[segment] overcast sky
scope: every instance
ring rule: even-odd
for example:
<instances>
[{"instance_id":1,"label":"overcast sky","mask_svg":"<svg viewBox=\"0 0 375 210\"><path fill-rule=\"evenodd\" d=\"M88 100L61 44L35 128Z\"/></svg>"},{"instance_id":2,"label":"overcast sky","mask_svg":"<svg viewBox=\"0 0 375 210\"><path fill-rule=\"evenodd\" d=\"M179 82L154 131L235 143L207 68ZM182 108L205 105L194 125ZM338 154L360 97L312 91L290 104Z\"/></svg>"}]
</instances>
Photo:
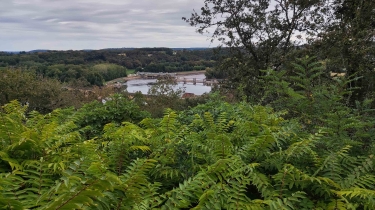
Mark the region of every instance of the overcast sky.
<instances>
[{"instance_id":1,"label":"overcast sky","mask_svg":"<svg viewBox=\"0 0 375 210\"><path fill-rule=\"evenodd\" d=\"M207 35L201 35L195 32L195 28L190 26L181 19L184 16L189 18L193 9L199 10L203 5L203 0L0 0L0 51L12 51L40 49L69 50L113 48L128 47L213 47L209 40Z\"/></svg>"}]
</instances>

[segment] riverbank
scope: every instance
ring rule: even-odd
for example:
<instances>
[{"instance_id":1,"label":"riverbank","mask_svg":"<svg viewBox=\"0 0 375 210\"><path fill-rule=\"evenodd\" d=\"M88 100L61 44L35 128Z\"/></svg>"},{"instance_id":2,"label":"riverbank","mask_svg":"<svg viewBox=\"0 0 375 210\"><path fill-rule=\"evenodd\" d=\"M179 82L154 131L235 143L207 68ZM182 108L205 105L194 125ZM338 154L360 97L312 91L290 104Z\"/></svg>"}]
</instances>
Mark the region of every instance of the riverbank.
<instances>
[{"instance_id":1,"label":"riverbank","mask_svg":"<svg viewBox=\"0 0 375 210\"><path fill-rule=\"evenodd\" d=\"M125 83L127 81L138 79L142 78L139 76L130 76L126 77L117 78L113 80L106 82L105 85L113 85L119 83ZM186 76L191 75L204 74L205 72L205 70L201 70L199 71L193 71L175 72L177 75L178 76Z\"/></svg>"},{"instance_id":2,"label":"riverbank","mask_svg":"<svg viewBox=\"0 0 375 210\"><path fill-rule=\"evenodd\" d=\"M190 75L203 74L207 71L205 70L200 70L198 71L190 71L180 72L176 72L177 75Z\"/></svg>"}]
</instances>

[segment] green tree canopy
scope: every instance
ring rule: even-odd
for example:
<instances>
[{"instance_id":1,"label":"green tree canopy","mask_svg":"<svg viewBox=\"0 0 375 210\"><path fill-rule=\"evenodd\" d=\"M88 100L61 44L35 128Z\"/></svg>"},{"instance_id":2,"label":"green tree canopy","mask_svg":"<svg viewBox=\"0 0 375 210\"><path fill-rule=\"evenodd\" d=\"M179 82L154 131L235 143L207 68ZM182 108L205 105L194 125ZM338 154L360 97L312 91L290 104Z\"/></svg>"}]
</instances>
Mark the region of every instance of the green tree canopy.
<instances>
[{"instance_id":1,"label":"green tree canopy","mask_svg":"<svg viewBox=\"0 0 375 210\"><path fill-rule=\"evenodd\" d=\"M349 75L357 73L357 76L368 77L373 70L374 58L374 14L375 5L374 1L361 0L357 1L293 0L205 0L203 6L200 11L194 11L190 18L183 18L186 22L197 28L197 32L201 33L210 32L213 40L219 41L223 47L228 47L230 54L217 68L218 74L228 76L230 83L227 87L234 88L240 87L245 94L254 98L261 98L263 93L258 82L264 71L269 68L276 70L285 69L287 63L294 60L295 56L302 58L301 54L310 53L317 54L321 60L327 59L328 70L346 69ZM363 82L364 80L352 81L351 86L361 87L363 92L369 89L373 82ZM357 99L364 99L360 95ZM359 90L356 94L360 94Z\"/></svg>"}]
</instances>

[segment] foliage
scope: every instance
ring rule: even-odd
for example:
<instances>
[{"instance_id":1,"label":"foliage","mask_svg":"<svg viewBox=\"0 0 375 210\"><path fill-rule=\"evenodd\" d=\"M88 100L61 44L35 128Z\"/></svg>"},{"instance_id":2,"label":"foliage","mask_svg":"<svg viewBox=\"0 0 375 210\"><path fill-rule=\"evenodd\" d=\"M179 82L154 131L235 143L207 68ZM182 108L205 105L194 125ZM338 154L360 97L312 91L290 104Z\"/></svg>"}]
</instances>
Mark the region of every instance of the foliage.
<instances>
[{"instance_id":1,"label":"foliage","mask_svg":"<svg viewBox=\"0 0 375 210\"><path fill-rule=\"evenodd\" d=\"M123 77L127 76L126 72L126 68L118 65L112 64L98 64L93 66L79 65L67 64L69 65L61 64L56 64L48 66L44 69L39 69L41 68L36 69L36 72L45 76L55 78L62 82L73 83L80 80L85 82L91 85L102 86L104 81L112 80L116 78Z\"/></svg>"},{"instance_id":2,"label":"foliage","mask_svg":"<svg viewBox=\"0 0 375 210\"><path fill-rule=\"evenodd\" d=\"M0 70L0 104L3 105L13 100L19 100L20 103L25 104L29 104L29 110L36 110L45 113L50 112L55 109L60 107L65 106L70 103L70 97L73 98L70 92L64 90L62 84L57 80L39 77L31 72L25 72L18 69L12 70Z\"/></svg>"},{"instance_id":3,"label":"foliage","mask_svg":"<svg viewBox=\"0 0 375 210\"><path fill-rule=\"evenodd\" d=\"M7 69L12 68L17 68L32 71L44 77L54 78L64 83L69 83L70 85L93 86L102 86L105 81L109 81L118 78L127 76L126 69L133 69L137 71L162 72L172 72L198 70L204 70L208 67L213 67L216 63L217 58L211 49L190 49L150 48L128 49L130 48L120 48L118 49L112 49L84 51L49 51L37 53L33 52L14 54L0 52L0 68L3 67Z\"/></svg>"},{"instance_id":4,"label":"foliage","mask_svg":"<svg viewBox=\"0 0 375 210\"><path fill-rule=\"evenodd\" d=\"M0 209L264 209L268 210L291 209L314 210L333 209L375 209L375 173L374 169L375 137L373 101L358 95L359 87L366 91L363 95L372 95L371 88L373 54L373 3L369 1L275 1L273 5L270 0L206 0L200 14L194 13L187 21L198 28L198 33L215 26L214 37L230 48L223 50L228 54L214 71L206 72L212 76L218 75L229 77L229 81L221 86L237 90L243 102L229 104L217 92L202 100L190 101L179 98L181 91L173 89L173 81L158 81L147 96L118 94L103 97L80 108L55 109L48 106L51 112L41 114L29 109L36 104L43 106L43 100L27 104L29 97L46 97L46 104L54 100L50 93L60 94L61 86L54 87L56 80L41 80L53 87L46 94L36 75L27 71L1 70L2 104L0 115ZM204 51L173 51L168 47L80 52L75 51L12 55L0 54L0 65L23 67L64 82L102 85L103 80L126 74L124 66L141 71L169 71L199 69L212 65L218 57ZM347 68L346 75L330 74L334 67ZM303 31L308 45L299 46L299 32ZM304 56L314 49L318 57ZM330 42L338 45L327 51ZM33 84L37 91L32 91Z\"/></svg>"},{"instance_id":5,"label":"foliage","mask_svg":"<svg viewBox=\"0 0 375 210\"><path fill-rule=\"evenodd\" d=\"M285 70L287 65L297 57L312 54L317 55L320 60L324 60L327 71L343 73L350 75L358 75L358 79L349 81L350 87L356 87L349 99L352 106L358 101L373 97L374 87L374 65L375 47L374 43L375 15L375 1L361 0L334 0L330 1L316 0L272 0L205 0L199 12L194 10L190 18L182 18L192 26L196 27L199 33L210 33L213 41L221 43L225 50L229 52L218 64L214 70L207 72L207 77L224 77L229 80L222 86L228 89L236 89L240 94L245 95L249 101L257 102L264 94L260 79L265 73L265 69L271 69L276 71Z\"/></svg>"},{"instance_id":6,"label":"foliage","mask_svg":"<svg viewBox=\"0 0 375 210\"><path fill-rule=\"evenodd\" d=\"M121 89L116 89L110 86L104 87L93 87L88 90L81 87L71 88L55 79L41 77L31 72L17 69L0 70L0 105L3 105L12 101L13 100L17 100L22 104L27 104L29 112L35 110L44 113L48 113L58 108L68 107L73 106L77 108L81 107L83 103L85 103L104 98L117 91L121 91ZM81 85L75 84L79 86Z\"/></svg>"},{"instance_id":7,"label":"foliage","mask_svg":"<svg viewBox=\"0 0 375 210\"><path fill-rule=\"evenodd\" d=\"M4 106L0 118L0 169L0 205L2 209L208 209L375 209L374 177L374 143L371 127L373 119L366 114L368 102L359 105L353 110L341 109L334 113L327 113L325 119L313 124L310 129L305 129L306 124L298 118L290 119L286 111L275 111L269 106L250 105L244 102L233 104L223 102L217 94L206 103L179 113L167 108L163 117L159 119L144 118L134 104L118 94L102 105L91 104L77 111L70 109L58 109L46 115L34 112L26 114L26 107L14 101ZM100 132L93 132L87 137L83 131L87 128L82 123ZM305 95L307 88L293 90L296 94ZM307 64L311 71L316 64ZM140 117L144 119L138 124Z\"/></svg>"},{"instance_id":8,"label":"foliage","mask_svg":"<svg viewBox=\"0 0 375 210\"><path fill-rule=\"evenodd\" d=\"M224 58L217 67L218 75L227 74L229 78L230 85L235 88L242 86L242 90L249 96L254 94L256 99L261 94L258 83L259 77L263 75L262 70L269 68L279 70L285 64L286 56L300 45L305 43L305 39L302 39L301 33L306 37L315 36L317 31L322 29L320 22L324 21L326 6L326 1L317 0L311 1L301 1L297 0L285 1L255 0L226 0L222 1L210 0L205 0L203 6L199 12L194 11L190 18L182 18L192 26L197 27L197 32L201 33L212 32L212 41L216 40L220 42L223 47L229 48L229 55Z\"/></svg>"},{"instance_id":9,"label":"foliage","mask_svg":"<svg viewBox=\"0 0 375 210\"><path fill-rule=\"evenodd\" d=\"M104 80L107 81L122 77L126 77L127 75L127 69L121 66L113 64L98 64L94 66L93 65L93 70L98 72L102 75Z\"/></svg>"},{"instance_id":10,"label":"foliage","mask_svg":"<svg viewBox=\"0 0 375 210\"><path fill-rule=\"evenodd\" d=\"M130 100L124 95L119 94L115 94L104 99L103 103L96 101L91 102L86 104L76 112L76 119L75 123L81 127L85 133L87 138L90 138L101 134L104 126L105 125L112 122L113 123L121 124L122 122L127 121L136 123L140 122L144 118L149 116L147 112L140 110L137 104Z\"/></svg>"},{"instance_id":11,"label":"foliage","mask_svg":"<svg viewBox=\"0 0 375 210\"><path fill-rule=\"evenodd\" d=\"M330 17L333 21L327 23L326 30L321 33L322 39L313 44L313 50L323 57L327 59L327 65L330 71L335 72L344 72L350 75L356 74L362 78L351 82L351 87L360 87L354 91L351 100L352 105L358 100L362 100L367 97L372 97L372 92L374 91L373 84L375 80L373 72L375 63L374 59L375 53L374 36L375 24L375 1L360 0L356 1L345 0L343 1L333 1L331 7L334 8Z\"/></svg>"}]
</instances>

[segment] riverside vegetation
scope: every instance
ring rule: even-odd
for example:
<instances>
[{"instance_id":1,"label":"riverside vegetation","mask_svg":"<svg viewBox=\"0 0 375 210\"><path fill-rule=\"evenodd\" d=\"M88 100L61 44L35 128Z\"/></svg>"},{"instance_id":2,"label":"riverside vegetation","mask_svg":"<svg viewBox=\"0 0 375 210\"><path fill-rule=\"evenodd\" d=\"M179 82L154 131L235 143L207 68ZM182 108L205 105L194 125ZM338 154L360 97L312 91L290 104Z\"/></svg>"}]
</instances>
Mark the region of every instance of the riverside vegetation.
<instances>
[{"instance_id":1,"label":"riverside vegetation","mask_svg":"<svg viewBox=\"0 0 375 210\"><path fill-rule=\"evenodd\" d=\"M185 20L201 32L215 25L212 39L221 40L225 55L208 74L213 77L226 77L216 92L199 98L179 99L179 91L173 91L169 84L162 81L152 88L153 96L146 97L138 93L130 97L121 90L116 94L107 94L105 104L89 98L79 105L69 108L76 99L71 95L63 95L59 78L51 79L23 70L6 69L1 71L0 152L0 209L189 209L320 210L375 210L375 118L374 109L375 1L360 0L356 1L291 0L287 1L249 0L205 0L200 12L195 12ZM305 33L306 43L302 44L299 32ZM21 81L33 81L36 91L29 84ZM49 84L43 86L41 80Z\"/></svg>"},{"instance_id":2,"label":"riverside vegetation","mask_svg":"<svg viewBox=\"0 0 375 210\"><path fill-rule=\"evenodd\" d=\"M209 49L179 49L173 50L169 48L136 48L132 49L126 48L119 48L117 49L89 50L75 51L41 51L21 52L17 54L12 53L0 52L0 69L5 69L14 68L35 73L46 78L51 78L56 79L71 86L91 86L89 85L103 86L104 82L108 81L121 77L126 77L126 70L153 72L176 72L198 70L202 70L213 67L220 56Z\"/></svg>"}]
</instances>

